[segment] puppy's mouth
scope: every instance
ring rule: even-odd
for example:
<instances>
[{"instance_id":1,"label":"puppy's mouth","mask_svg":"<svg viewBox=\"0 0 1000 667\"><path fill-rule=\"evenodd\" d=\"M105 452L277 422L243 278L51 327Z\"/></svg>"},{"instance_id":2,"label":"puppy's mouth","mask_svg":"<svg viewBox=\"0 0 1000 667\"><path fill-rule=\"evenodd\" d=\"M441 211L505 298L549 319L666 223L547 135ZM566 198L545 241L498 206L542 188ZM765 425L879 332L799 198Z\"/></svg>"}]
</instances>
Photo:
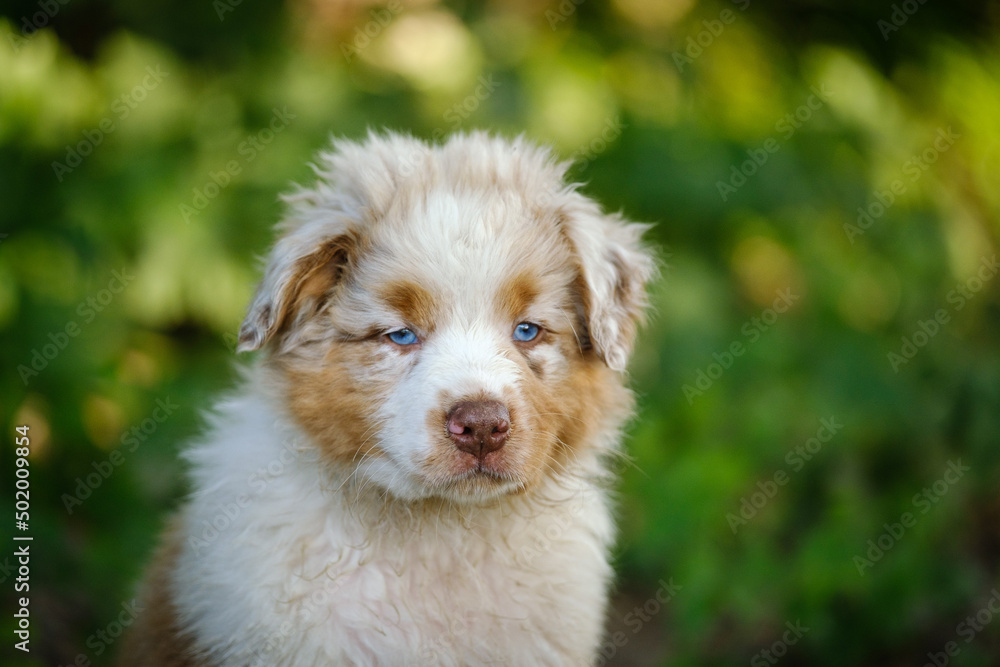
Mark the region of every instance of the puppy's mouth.
<instances>
[{"instance_id":1,"label":"puppy's mouth","mask_svg":"<svg viewBox=\"0 0 1000 667\"><path fill-rule=\"evenodd\" d=\"M464 473L460 473L455 476L455 480L471 479L482 480L485 482L508 482L515 481L514 476L508 472L494 467L482 461L478 461Z\"/></svg>"},{"instance_id":2,"label":"puppy's mouth","mask_svg":"<svg viewBox=\"0 0 1000 667\"><path fill-rule=\"evenodd\" d=\"M523 487L523 483L512 474L493 471L480 466L476 466L464 472L453 476L440 489L443 495L458 500L473 499L486 497L495 498L512 492Z\"/></svg>"},{"instance_id":3,"label":"puppy's mouth","mask_svg":"<svg viewBox=\"0 0 1000 667\"><path fill-rule=\"evenodd\" d=\"M456 498L481 498L484 494L494 498L524 487L525 482L514 470L500 461L487 457L483 460L467 460L473 457L461 456L461 462L454 462L447 471L439 471L431 485L444 495Z\"/></svg>"}]
</instances>

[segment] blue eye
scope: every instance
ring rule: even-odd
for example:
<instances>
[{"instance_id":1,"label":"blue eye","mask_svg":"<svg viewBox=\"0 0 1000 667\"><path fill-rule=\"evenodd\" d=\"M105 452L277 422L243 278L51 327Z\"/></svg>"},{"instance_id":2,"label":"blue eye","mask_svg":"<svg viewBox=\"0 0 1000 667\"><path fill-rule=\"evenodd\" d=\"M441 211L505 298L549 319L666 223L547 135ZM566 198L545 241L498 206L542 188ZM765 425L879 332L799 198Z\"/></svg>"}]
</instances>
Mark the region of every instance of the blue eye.
<instances>
[{"instance_id":1,"label":"blue eye","mask_svg":"<svg viewBox=\"0 0 1000 667\"><path fill-rule=\"evenodd\" d=\"M528 322L522 322L515 327L513 337L515 341L524 342L529 342L537 338L540 332L540 328L538 325Z\"/></svg>"},{"instance_id":2,"label":"blue eye","mask_svg":"<svg viewBox=\"0 0 1000 667\"><path fill-rule=\"evenodd\" d=\"M406 328L387 333L389 340L398 345L403 346L413 345L418 342L418 338L415 333Z\"/></svg>"}]
</instances>

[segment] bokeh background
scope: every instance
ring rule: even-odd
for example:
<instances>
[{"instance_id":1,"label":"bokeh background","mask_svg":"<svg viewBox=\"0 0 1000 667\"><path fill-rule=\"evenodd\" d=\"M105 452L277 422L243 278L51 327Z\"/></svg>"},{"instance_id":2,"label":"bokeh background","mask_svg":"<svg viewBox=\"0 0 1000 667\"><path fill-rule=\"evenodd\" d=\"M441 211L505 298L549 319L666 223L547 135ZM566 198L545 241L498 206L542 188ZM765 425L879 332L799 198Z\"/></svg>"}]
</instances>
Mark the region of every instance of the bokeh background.
<instances>
[{"instance_id":1,"label":"bokeh background","mask_svg":"<svg viewBox=\"0 0 1000 667\"><path fill-rule=\"evenodd\" d=\"M369 128L390 127L428 138L478 128L528 135L579 161L571 174L608 207L656 225L650 235L666 263L652 298L656 313L641 337L630 374L640 400L619 492L621 535L614 557L619 577L601 665L1000 665L1000 295L996 256L1000 224L1000 6L989 2L587 0L439 3L433 0L156 1L25 0L4 3L0 18L0 403L4 494L0 497L3 665L108 665L135 581L164 521L186 492L176 452L200 427L200 413L235 377L234 337L281 211L277 195L311 176L307 161L331 136L360 137ZM32 654L14 652L13 473L15 425L30 424Z\"/></svg>"}]
</instances>

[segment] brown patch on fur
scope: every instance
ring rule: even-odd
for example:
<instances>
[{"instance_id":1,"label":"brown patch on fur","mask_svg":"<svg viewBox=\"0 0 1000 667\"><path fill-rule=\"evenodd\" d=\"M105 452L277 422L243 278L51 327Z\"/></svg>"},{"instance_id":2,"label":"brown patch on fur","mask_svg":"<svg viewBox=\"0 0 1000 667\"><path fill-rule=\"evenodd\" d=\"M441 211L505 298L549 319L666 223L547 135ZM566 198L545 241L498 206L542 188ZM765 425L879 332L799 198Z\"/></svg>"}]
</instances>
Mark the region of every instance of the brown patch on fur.
<instances>
[{"instance_id":1,"label":"brown patch on fur","mask_svg":"<svg viewBox=\"0 0 1000 667\"><path fill-rule=\"evenodd\" d=\"M425 334L433 329L436 320L437 310L436 299L420 285L407 281L398 281L390 284L381 290L379 295L383 301L401 315L405 321L418 328L421 333Z\"/></svg>"},{"instance_id":2,"label":"brown patch on fur","mask_svg":"<svg viewBox=\"0 0 1000 667\"><path fill-rule=\"evenodd\" d=\"M557 415L558 407L553 390L540 380L530 381L526 380L522 385L522 398L527 408L520 421L517 434L521 443L522 468L524 472L525 482L522 489L527 490L546 475L556 472L549 467L550 454L557 445L558 429L553 427L561 421Z\"/></svg>"},{"instance_id":3,"label":"brown patch on fur","mask_svg":"<svg viewBox=\"0 0 1000 667\"><path fill-rule=\"evenodd\" d=\"M296 315L311 315L318 311L325 302L326 298L343 275L348 262L351 250L358 242L355 234L345 234L326 243L315 252L299 260L296 264L294 272L296 276L286 287L286 298L278 300L284 305L278 316L278 332L284 332L294 325Z\"/></svg>"},{"instance_id":4,"label":"brown patch on fur","mask_svg":"<svg viewBox=\"0 0 1000 667\"><path fill-rule=\"evenodd\" d=\"M133 624L124 635L117 663L121 667L210 667L214 664L196 653L192 639L184 634L171 593L171 575L175 569L182 549L184 532L179 518L175 518L167 530L143 585L138 606L139 612Z\"/></svg>"},{"instance_id":5,"label":"brown patch on fur","mask_svg":"<svg viewBox=\"0 0 1000 667\"><path fill-rule=\"evenodd\" d=\"M581 352L572 333L555 336L552 344L558 345L569 366L567 374L560 379L526 376L521 386L522 399L528 408L528 414L523 416L521 427L530 442L525 451L524 469L528 477L529 486L545 475L556 475L568 468L575 457L597 444L600 433L609 424L618 422L631 408L631 394L622 385L620 377L605 364L593 350Z\"/></svg>"},{"instance_id":6,"label":"brown patch on fur","mask_svg":"<svg viewBox=\"0 0 1000 667\"><path fill-rule=\"evenodd\" d=\"M446 481L446 476L464 473L473 459L472 455L460 452L447 435L447 422L448 412L454 402L446 403L447 399L443 397L436 402L440 407L434 409L429 412L425 421L425 425L430 435L431 447L427 457L420 463L423 474L430 480L437 481ZM461 465L466 457L466 466Z\"/></svg>"},{"instance_id":7,"label":"brown patch on fur","mask_svg":"<svg viewBox=\"0 0 1000 667\"><path fill-rule=\"evenodd\" d=\"M588 316L590 309L587 296L588 292L581 268L577 265L576 274L571 288L573 293L577 327L577 344L580 352L585 353L593 349L593 345L589 329Z\"/></svg>"},{"instance_id":8,"label":"brown patch on fur","mask_svg":"<svg viewBox=\"0 0 1000 667\"><path fill-rule=\"evenodd\" d=\"M614 318L616 326L615 340L600 340L600 352L603 358L614 348L620 348L614 356L619 357L621 352L630 352L639 324L644 321L646 302L644 286L656 271L649 256L638 247L638 240L631 254L626 246L617 251L615 242L609 238L605 248L600 249L604 256L599 261L610 263L613 275L612 294L608 304L602 304L605 317ZM576 259L574 269L579 279L576 284L589 334L588 343L593 340L594 295L588 285L581 257L571 231L571 217L564 209L554 211L555 224ZM616 216L610 216L612 224L621 225L625 222ZM612 359L617 364L625 359ZM622 241L623 247L630 244L626 241Z\"/></svg>"},{"instance_id":9,"label":"brown patch on fur","mask_svg":"<svg viewBox=\"0 0 1000 667\"><path fill-rule=\"evenodd\" d=\"M293 313L298 312L303 306L310 304L315 309L322 304L325 298L339 279L343 271L344 256L338 251L332 254L328 260L310 268L304 277L300 281L293 301L288 310Z\"/></svg>"},{"instance_id":10,"label":"brown patch on fur","mask_svg":"<svg viewBox=\"0 0 1000 667\"><path fill-rule=\"evenodd\" d=\"M582 447L594 444L599 434L611 424L617 424L632 410L632 395L623 385L618 374L607 366L592 349L582 354L570 355L570 372L558 394L560 398L558 410L561 416L558 432L558 442L553 452L553 458L557 465L564 464L573 458Z\"/></svg>"},{"instance_id":11,"label":"brown patch on fur","mask_svg":"<svg viewBox=\"0 0 1000 667\"><path fill-rule=\"evenodd\" d=\"M561 210L557 210L554 214L554 223L559 231L561 238L570 251L574 277L571 287L575 301L576 311L575 315L579 326L577 334L579 352L584 353L594 348L589 325L593 306L590 293L579 257L579 253L568 229L570 222L568 214Z\"/></svg>"},{"instance_id":12,"label":"brown patch on fur","mask_svg":"<svg viewBox=\"0 0 1000 667\"><path fill-rule=\"evenodd\" d=\"M377 444L377 436L372 407L378 403L380 385L370 370L374 360L370 341L333 343L322 362L290 356L275 358L274 363L284 375L286 401L300 426L314 439L326 459L341 463L359 462L365 457L385 456Z\"/></svg>"},{"instance_id":13,"label":"brown patch on fur","mask_svg":"<svg viewBox=\"0 0 1000 667\"><path fill-rule=\"evenodd\" d=\"M537 282L527 274L520 274L504 284L497 293L497 308L499 313L506 316L513 322L524 316L527 309L538 297L538 291Z\"/></svg>"}]
</instances>

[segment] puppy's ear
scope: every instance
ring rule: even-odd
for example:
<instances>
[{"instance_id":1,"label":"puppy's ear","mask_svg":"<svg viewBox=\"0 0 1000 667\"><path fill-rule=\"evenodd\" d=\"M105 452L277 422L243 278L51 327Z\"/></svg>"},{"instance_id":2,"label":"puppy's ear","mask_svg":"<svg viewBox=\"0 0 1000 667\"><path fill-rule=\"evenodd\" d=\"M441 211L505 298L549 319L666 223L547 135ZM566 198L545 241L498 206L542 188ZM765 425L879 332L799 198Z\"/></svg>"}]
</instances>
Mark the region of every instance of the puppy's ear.
<instances>
[{"instance_id":1,"label":"puppy's ear","mask_svg":"<svg viewBox=\"0 0 1000 667\"><path fill-rule=\"evenodd\" d=\"M562 206L560 222L578 257L587 328L592 345L609 367L619 371L624 370L631 353L638 325L643 319L647 305L646 286L657 273L656 263L650 250L642 244L641 236L651 226L624 221L620 215L603 214L593 202L586 200L574 206Z\"/></svg>"},{"instance_id":2,"label":"puppy's ear","mask_svg":"<svg viewBox=\"0 0 1000 667\"><path fill-rule=\"evenodd\" d=\"M330 292L339 281L348 261L350 252L354 245L352 233L344 233L334 236L318 236L301 229L284 236L277 242L269 258L264 277L251 303L239 333L237 352L252 351L260 348L280 331L294 328L317 311L325 302Z\"/></svg>"}]
</instances>

